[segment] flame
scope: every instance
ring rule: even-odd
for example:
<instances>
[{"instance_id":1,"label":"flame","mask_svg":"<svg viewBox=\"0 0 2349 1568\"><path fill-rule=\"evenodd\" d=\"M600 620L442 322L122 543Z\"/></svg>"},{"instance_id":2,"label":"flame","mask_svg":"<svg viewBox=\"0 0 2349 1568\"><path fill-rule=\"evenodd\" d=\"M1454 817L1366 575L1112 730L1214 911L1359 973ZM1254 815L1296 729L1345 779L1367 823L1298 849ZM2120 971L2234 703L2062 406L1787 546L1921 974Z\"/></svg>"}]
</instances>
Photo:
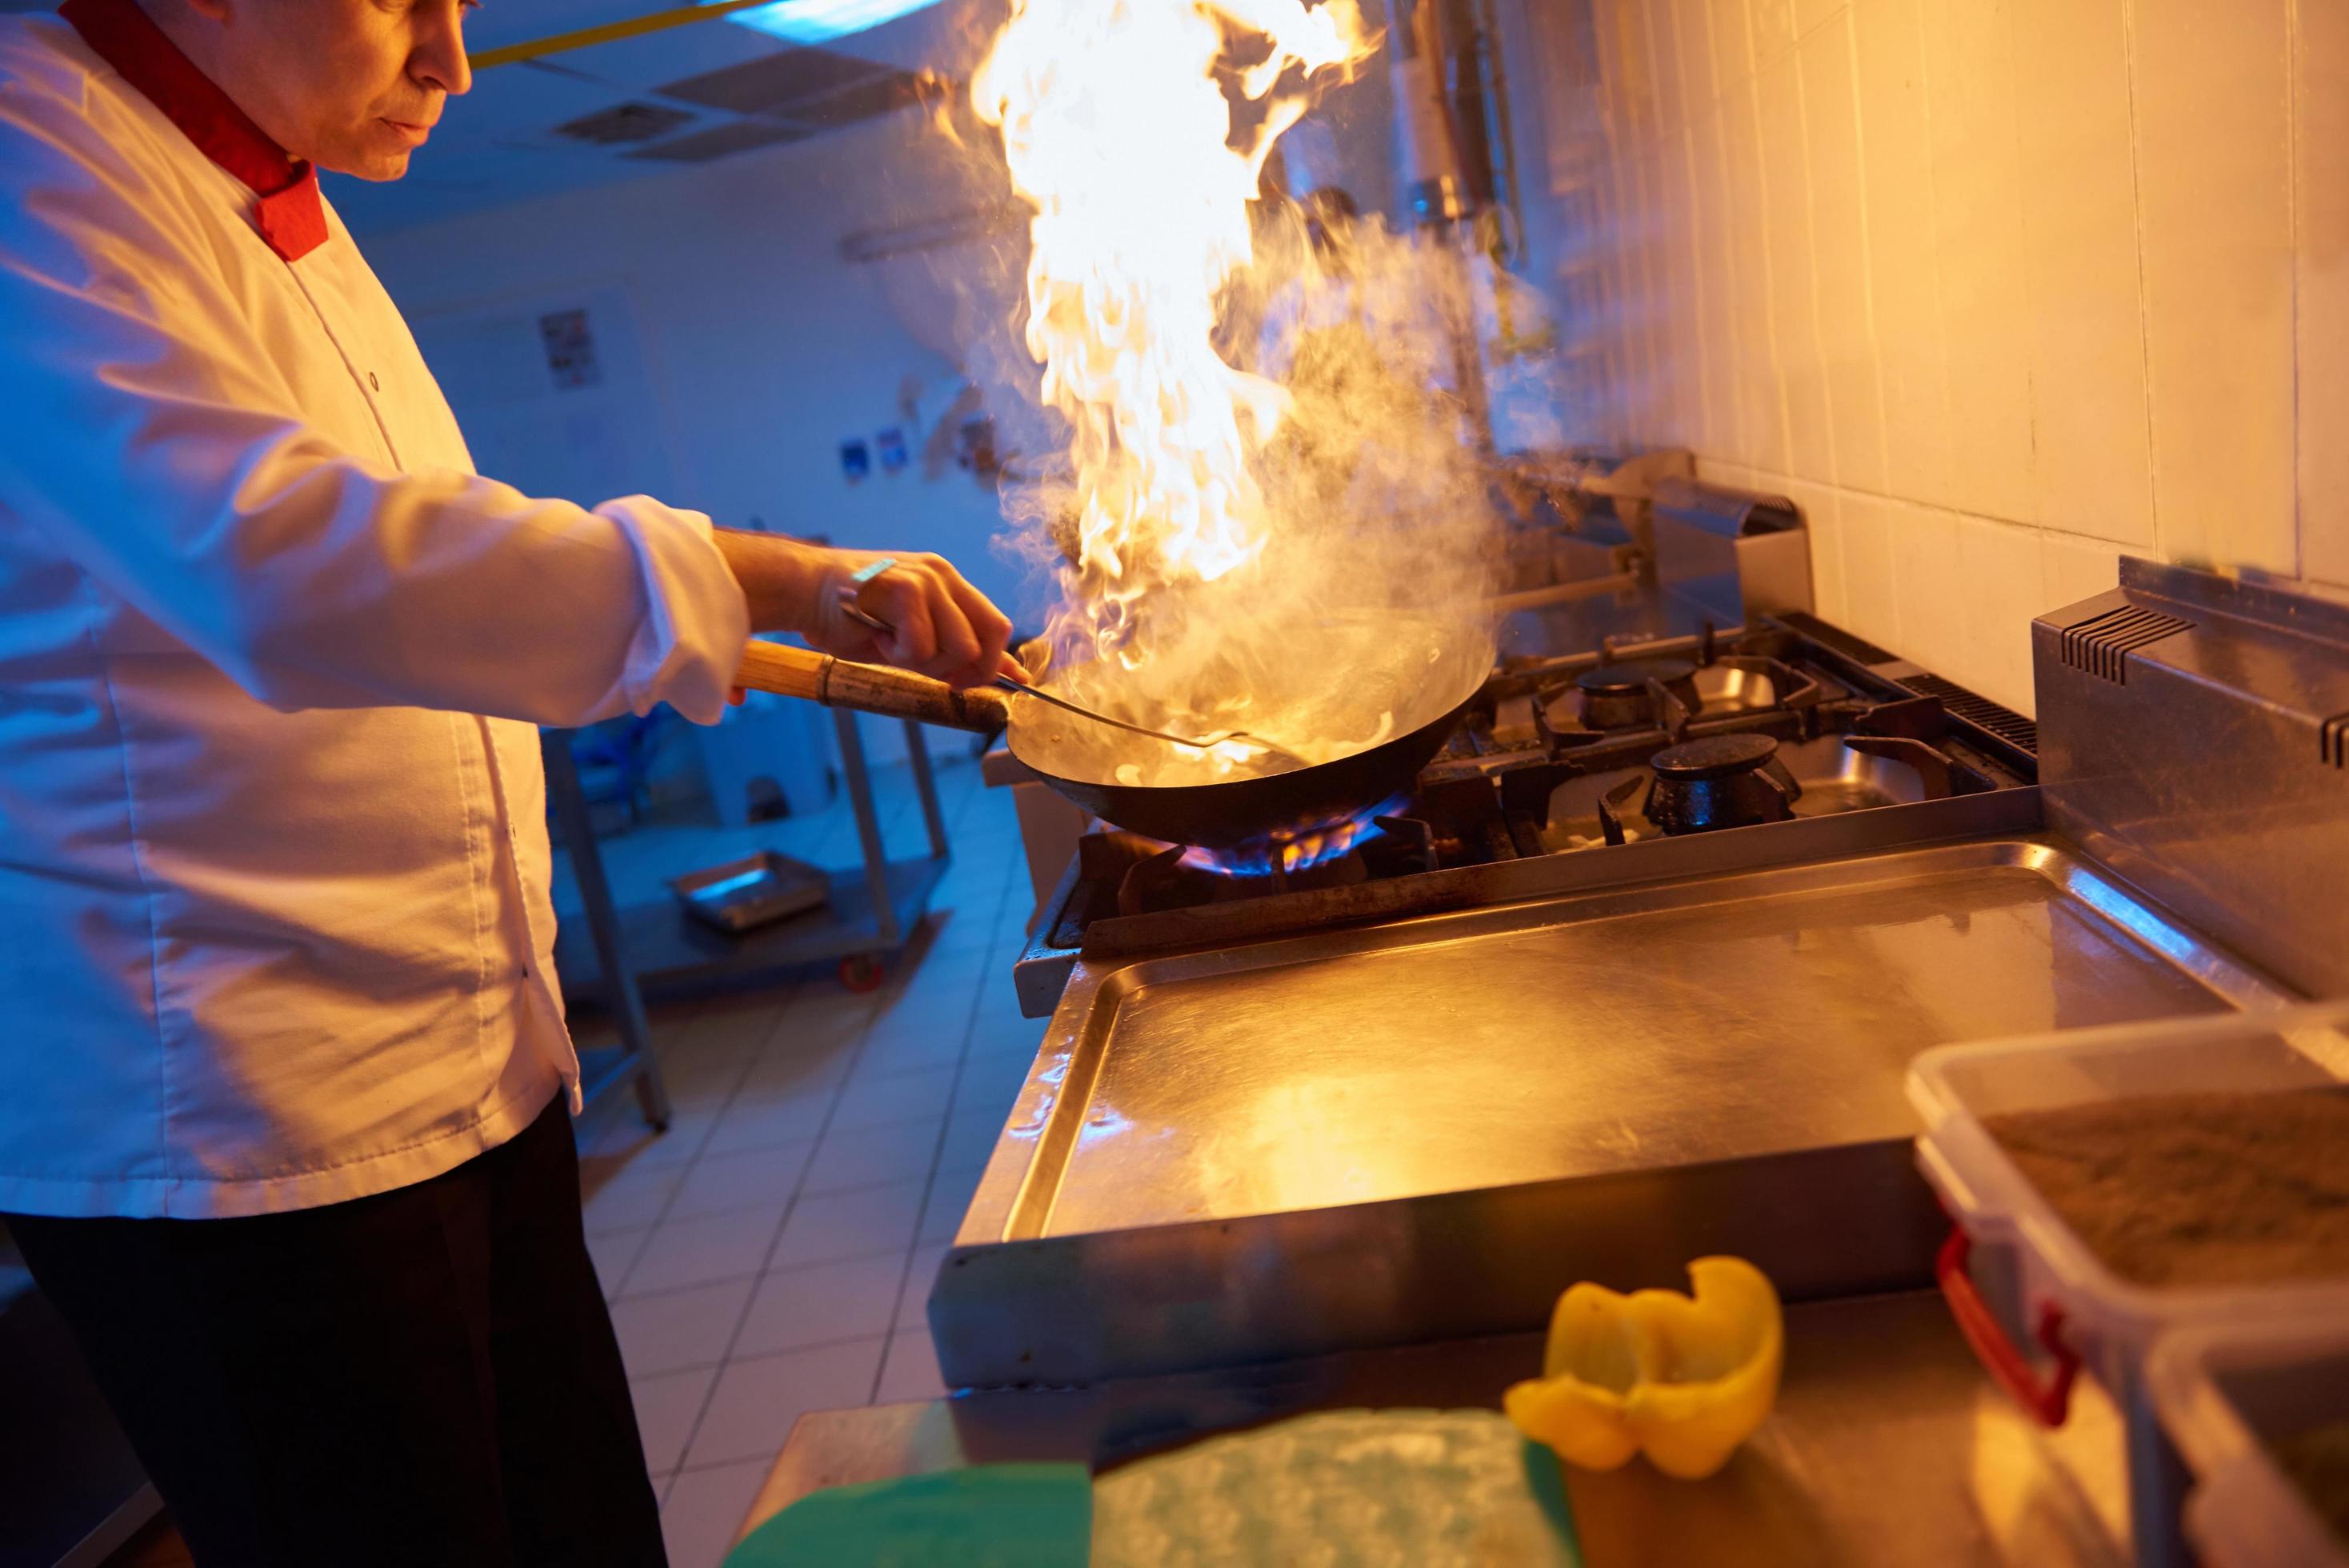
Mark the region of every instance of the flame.
<instances>
[{"instance_id":1,"label":"flame","mask_svg":"<svg viewBox=\"0 0 2349 1568\"><path fill-rule=\"evenodd\" d=\"M1216 348L1218 293L1254 260L1251 211L1266 160L1319 83L1347 74L1373 46L1350 0L1019 0L971 83L976 113L999 130L1014 191L1032 208L1025 346L1042 366L1042 394L1070 422L1070 554L1050 639L1114 670L1142 671L1177 633L1176 613L1154 634L1151 606L1244 573L1262 557L1272 522L1253 459L1290 407L1281 386L1228 364ZM1155 725L1197 734L1246 727L1247 692L1224 689L1156 696ZM1259 748L1231 742L1179 758L1227 775L1261 760ZM1257 119L1237 135L1228 81Z\"/></svg>"},{"instance_id":2,"label":"flame","mask_svg":"<svg viewBox=\"0 0 2349 1568\"><path fill-rule=\"evenodd\" d=\"M1402 808L1405 798L1399 797L1367 810L1353 818L1292 834L1278 834L1241 846L1220 851L1193 846L1183 856L1186 864L1229 876L1248 877L1302 872L1329 863L1383 834L1374 819Z\"/></svg>"}]
</instances>

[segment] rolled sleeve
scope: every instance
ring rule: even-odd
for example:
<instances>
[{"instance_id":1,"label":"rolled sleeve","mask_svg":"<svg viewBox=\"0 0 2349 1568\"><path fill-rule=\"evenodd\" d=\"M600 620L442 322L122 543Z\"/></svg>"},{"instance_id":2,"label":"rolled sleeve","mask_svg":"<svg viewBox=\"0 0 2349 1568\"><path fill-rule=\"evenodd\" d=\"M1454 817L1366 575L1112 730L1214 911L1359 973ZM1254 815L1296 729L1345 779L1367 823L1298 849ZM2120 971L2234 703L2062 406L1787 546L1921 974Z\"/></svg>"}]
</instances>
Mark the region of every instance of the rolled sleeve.
<instances>
[{"instance_id":1,"label":"rolled sleeve","mask_svg":"<svg viewBox=\"0 0 2349 1568\"><path fill-rule=\"evenodd\" d=\"M634 496L605 502L595 512L620 527L637 560L645 609L627 653L623 677L628 707L640 715L664 700L694 723L713 724L723 716L750 628L744 595L711 537L712 526L706 515L667 508L644 496Z\"/></svg>"}]
</instances>

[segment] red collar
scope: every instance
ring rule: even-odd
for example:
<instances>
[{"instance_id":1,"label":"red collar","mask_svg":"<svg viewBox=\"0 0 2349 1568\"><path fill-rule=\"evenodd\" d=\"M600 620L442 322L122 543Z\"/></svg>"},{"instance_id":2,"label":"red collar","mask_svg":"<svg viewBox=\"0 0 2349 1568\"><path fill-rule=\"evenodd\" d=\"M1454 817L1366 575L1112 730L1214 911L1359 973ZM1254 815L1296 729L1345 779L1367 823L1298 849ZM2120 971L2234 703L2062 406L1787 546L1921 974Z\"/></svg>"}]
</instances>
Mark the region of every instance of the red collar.
<instances>
[{"instance_id":1,"label":"red collar","mask_svg":"<svg viewBox=\"0 0 2349 1568\"><path fill-rule=\"evenodd\" d=\"M101 58L149 99L211 160L256 193L254 221L262 237L282 259L294 262L323 243L328 235L316 170L310 163L292 159L182 53L132 0L65 0L59 13Z\"/></svg>"}]
</instances>

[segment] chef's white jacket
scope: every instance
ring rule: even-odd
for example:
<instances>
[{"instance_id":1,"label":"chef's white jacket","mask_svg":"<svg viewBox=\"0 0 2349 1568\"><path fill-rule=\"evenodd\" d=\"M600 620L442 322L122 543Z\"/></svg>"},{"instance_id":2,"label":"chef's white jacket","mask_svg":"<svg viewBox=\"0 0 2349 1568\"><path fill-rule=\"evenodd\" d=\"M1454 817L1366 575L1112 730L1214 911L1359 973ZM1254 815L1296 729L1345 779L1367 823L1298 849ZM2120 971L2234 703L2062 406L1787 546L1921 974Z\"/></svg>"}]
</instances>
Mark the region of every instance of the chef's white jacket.
<instances>
[{"instance_id":1,"label":"chef's white jacket","mask_svg":"<svg viewBox=\"0 0 2349 1568\"><path fill-rule=\"evenodd\" d=\"M320 1205L422 1181L518 1132L577 1071L549 960L554 934L536 724L574 726L666 701L704 723L719 716L747 632L744 601L700 517L632 497L588 511L477 478L456 425L401 319L303 166L290 163L187 64L125 0L77 0L76 25L119 30L105 51L51 17L0 17L0 1210L61 1215L228 1216ZM217 159L249 171L265 153L302 181L264 202ZM125 77L156 77L161 106Z\"/></svg>"}]
</instances>

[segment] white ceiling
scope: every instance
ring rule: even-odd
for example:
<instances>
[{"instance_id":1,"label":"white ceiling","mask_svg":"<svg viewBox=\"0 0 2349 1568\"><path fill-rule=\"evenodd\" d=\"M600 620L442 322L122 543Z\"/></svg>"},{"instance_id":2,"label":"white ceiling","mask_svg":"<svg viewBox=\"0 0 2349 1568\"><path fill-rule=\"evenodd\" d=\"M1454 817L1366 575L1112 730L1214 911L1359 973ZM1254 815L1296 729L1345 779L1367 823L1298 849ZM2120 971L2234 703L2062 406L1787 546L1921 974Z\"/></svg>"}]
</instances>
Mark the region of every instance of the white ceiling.
<instances>
[{"instance_id":1,"label":"white ceiling","mask_svg":"<svg viewBox=\"0 0 2349 1568\"><path fill-rule=\"evenodd\" d=\"M680 139L752 119L771 119L663 97L654 89L698 75L789 52L792 46L729 20L712 19L537 60L481 70L469 96L451 101L429 144L414 158L407 178L388 185L329 176L329 194L354 231L375 232L596 183L659 176L675 165L629 157L636 146L595 146L556 134L554 127L633 102L686 109L694 117L669 134ZM940 4L824 46L825 49L900 69L965 75L1003 10L1002 0L943 0ZM468 43L476 53L672 8L679 0L485 0L468 22ZM57 0L0 0L0 12L52 10Z\"/></svg>"},{"instance_id":2,"label":"white ceiling","mask_svg":"<svg viewBox=\"0 0 2349 1568\"><path fill-rule=\"evenodd\" d=\"M329 193L354 230L368 232L599 183L658 176L676 166L629 156L644 146L597 146L558 134L554 128L632 102L683 109L694 116L661 140L682 140L752 120L820 131L823 126L765 115L750 116L666 96L657 89L703 74L790 53L793 46L730 20L712 19L478 73L471 93L450 102L431 142L414 158L408 178L388 186L334 179ZM825 46L825 50L901 70L933 70L950 76L966 74L1002 9L1000 0L944 0L941 4ZM468 21L468 43L476 53L669 8L674 0L487 0Z\"/></svg>"}]
</instances>

